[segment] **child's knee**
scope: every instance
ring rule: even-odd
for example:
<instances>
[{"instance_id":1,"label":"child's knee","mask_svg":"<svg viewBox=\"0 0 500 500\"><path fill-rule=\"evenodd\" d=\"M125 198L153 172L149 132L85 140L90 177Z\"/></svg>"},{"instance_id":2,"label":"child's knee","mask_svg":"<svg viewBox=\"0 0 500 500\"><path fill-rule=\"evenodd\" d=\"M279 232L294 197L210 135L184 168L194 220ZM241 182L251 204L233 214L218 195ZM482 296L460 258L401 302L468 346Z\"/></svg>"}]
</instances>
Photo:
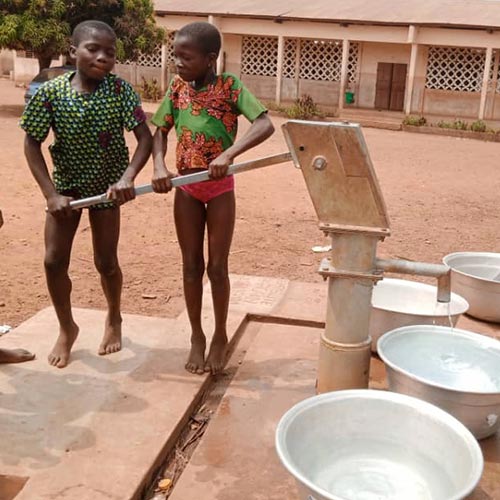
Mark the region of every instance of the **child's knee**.
<instances>
[{"instance_id":1,"label":"child's knee","mask_svg":"<svg viewBox=\"0 0 500 500\"><path fill-rule=\"evenodd\" d=\"M183 263L183 277L185 282L195 283L201 281L203 277L205 269L204 268L204 263L202 260L201 262Z\"/></svg>"},{"instance_id":2,"label":"child's knee","mask_svg":"<svg viewBox=\"0 0 500 500\"><path fill-rule=\"evenodd\" d=\"M207 268L207 272L209 279L212 283L222 282L228 279L228 268L227 263L214 264L210 263Z\"/></svg>"},{"instance_id":3,"label":"child's knee","mask_svg":"<svg viewBox=\"0 0 500 500\"><path fill-rule=\"evenodd\" d=\"M110 258L106 258L96 257L94 260L95 268L97 269L98 273L104 276L111 276L115 274L120 270L118 261L116 257Z\"/></svg>"},{"instance_id":4,"label":"child's knee","mask_svg":"<svg viewBox=\"0 0 500 500\"><path fill-rule=\"evenodd\" d=\"M44 266L47 273L51 274L63 272L67 271L69 267L69 258L66 256L55 254L57 253L47 252L44 259Z\"/></svg>"}]
</instances>

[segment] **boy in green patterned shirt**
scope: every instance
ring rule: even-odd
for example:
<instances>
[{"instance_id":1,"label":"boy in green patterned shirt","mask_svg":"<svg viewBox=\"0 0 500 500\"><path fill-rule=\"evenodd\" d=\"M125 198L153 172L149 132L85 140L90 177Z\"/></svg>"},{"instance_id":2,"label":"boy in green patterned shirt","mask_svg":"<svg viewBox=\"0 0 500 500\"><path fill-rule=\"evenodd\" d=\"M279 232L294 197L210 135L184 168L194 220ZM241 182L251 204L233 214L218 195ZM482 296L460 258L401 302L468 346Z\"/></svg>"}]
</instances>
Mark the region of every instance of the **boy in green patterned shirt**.
<instances>
[{"instance_id":1,"label":"boy in green patterned shirt","mask_svg":"<svg viewBox=\"0 0 500 500\"><path fill-rule=\"evenodd\" d=\"M180 175L208 169L211 180L184 186L176 190L174 202L174 218L183 261L184 294L191 327L191 349L185 367L189 372L201 374L205 372L219 373L225 365L228 344L226 325L230 291L228 272L228 260L235 219L234 177L226 175L229 166L237 156L262 142L273 133L274 129L265 108L250 92L235 75L228 73L216 74L214 69L221 45L220 33L212 24L197 21L184 26L175 34L174 53L178 76L174 78L164 99L151 121L158 127L153 140L154 175L152 183L156 192L168 192L171 188L171 179L174 174L168 171L164 160L167 148L167 134L174 127L177 137L177 169ZM204 250L205 227L208 234L208 262L206 268L211 287L215 321L215 328L208 354L205 359L206 340L201 323L202 279L205 271ZM236 141L238 115L243 115L252 123L248 131Z\"/></svg>"},{"instance_id":2,"label":"boy in green patterned shirt","mask_svg":"<svg viewBox=\"0 0 500 500\"><path fill-rule=\"evenodd\" d=\"M122 284L122 275L117 256L120 221L119 205L134 198L134 179L145 164L151 152L152 138L138 96L129 84L110 73L116 61L116 35L109 25L99 21L85 21L77 26L73 32L70 53L76 61L76 71L65 74L44 84L28 103L21 119L21 126L25 131L25 153L30 169L47 201L47 211L45 227L45 268L48 287L59 322L59 336L48 358L51 365L61 368L67 365L72 347L80 330L73 318L70 299L71 283L68 272L72 244L81 216L81 210L71 210L70 201L107 192L110 202L89 209L89 217L92 234L95 264L100 276L108 307L103 339L99 349L101 356L121 350L121 317L120 304ZM40 147L52 127L55 139L49 148L53 162L53 181L50 176ZM133 131L138 144L130 162L123 129Z\"/></svg>"}]
</instances>

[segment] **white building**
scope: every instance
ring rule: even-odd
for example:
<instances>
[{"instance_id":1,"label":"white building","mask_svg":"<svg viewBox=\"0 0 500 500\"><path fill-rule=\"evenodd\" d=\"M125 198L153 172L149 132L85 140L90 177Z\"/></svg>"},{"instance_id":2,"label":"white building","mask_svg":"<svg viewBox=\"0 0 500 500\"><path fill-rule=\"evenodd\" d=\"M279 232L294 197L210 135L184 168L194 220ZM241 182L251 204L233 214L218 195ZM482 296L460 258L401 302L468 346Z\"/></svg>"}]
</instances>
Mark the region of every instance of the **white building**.
<instances>
[{"instance_id":1,"label":"white building","mask_svg":"<svg viewBox=\"0 0 500 500\"><path fill-rule=\"evenodd\" d=\"M407 114L430 114L491 119L500 119L500 92L499 71L500 49L500 1L494 0L316 0L309 2L293 0L238 0L230 3L219 0L185 0L178 2L155 0L157 22L172 33L186 23L197 20L206 20L217 26L223 34L223 50L219 67L237 74L263 101L288 102L308 93L322 108L355 107L403 111ZM166 72L171 59L171 45L164 47L163 67ZM345 90L354 92L354 104L345 104Z\"/></svg>"}]
</instances>

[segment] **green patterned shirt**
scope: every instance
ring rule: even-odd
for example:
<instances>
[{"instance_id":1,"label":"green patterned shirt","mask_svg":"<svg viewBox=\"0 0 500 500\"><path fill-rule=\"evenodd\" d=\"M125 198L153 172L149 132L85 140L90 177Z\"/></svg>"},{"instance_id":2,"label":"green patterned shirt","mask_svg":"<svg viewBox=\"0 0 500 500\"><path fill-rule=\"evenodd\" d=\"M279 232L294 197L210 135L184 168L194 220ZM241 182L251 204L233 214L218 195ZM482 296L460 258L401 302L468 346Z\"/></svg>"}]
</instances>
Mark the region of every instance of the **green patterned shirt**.
<instances>
[{"instance_id":1,"label":"green patterned shirt","mask_svg":"<svg viewBox=\"0 0 500 500\"><path fill-rule=\"evenodd\" d=\"M76 72L69 72L45 83L35 94L25 108L20 124L27 134L39 142L43 143L52 127L55 139L49 147L54 166L53 175L54 184L59 193L76 193L78 197L87 197L104 193L110 185L118 181L129 164L129 154L124 135L124 129L129 131L147 120L140 103L140 99L130 84L112 74L107 75L100 83L94 92L90 94L79 93L71 85L71 79Z\"/></svg>"},{"instance_id":2,"label":"green patterned shirt","mask_svg":"<svg viewBox=\"0 0 500 500\"><path fill-rule=\"evenodd\" d=\"M251 122L267 110L234 74L224 73L217 76L215 82L197 90L178 76L173 78L166 95L152 119L152 123L166 132L175 127L177 138L177 147L176 151L177 167L179 171L191 168L208 168L210 162L233 144L237 133L238 116L242 114Z\"/></svg>"}]
</instances>

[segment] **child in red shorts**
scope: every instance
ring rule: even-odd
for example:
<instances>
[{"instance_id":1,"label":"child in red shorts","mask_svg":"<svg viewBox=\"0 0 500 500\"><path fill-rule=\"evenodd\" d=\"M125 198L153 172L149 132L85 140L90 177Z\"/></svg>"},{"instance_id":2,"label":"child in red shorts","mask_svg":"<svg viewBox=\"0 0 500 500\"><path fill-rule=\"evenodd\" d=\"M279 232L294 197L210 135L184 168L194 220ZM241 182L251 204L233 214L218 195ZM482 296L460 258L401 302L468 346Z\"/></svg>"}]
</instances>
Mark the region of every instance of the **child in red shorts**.
<instances>
[{"instance_id":1,"label":"child in red shorts","mask_svg":"<svg viewBox=\"0 0 500 500\"><path fill-rule=\"evenodd\" d=\"M265 108L234 75L228 73L216 74L214 70L221 45L221 35L213 25L203 22L196 22L184 26L175 34L174 53L177 73L152 121L158 128L153 138L154 176L152 182L155 192L168 192L171 188L171 178L175 175L164 166L168 132L175 127L178 142L176 152L178 173L182 175L208 169L211 180L182 187L176 190L174 204L174 218L183 261L184 294L191 327L191 349L186 366L187 371L200 374L206 371L216 374L223 369L226 359L228 341L226 327L230 290L228 271L228 259L235 220L234 178L226 175L228 168L237 156L260 143L275 131ZM206 268L211 285L215 319L215 329L208 355L205 359L206 340L201 323L203 276L205 271L204 248L205 227L208 235L208 262ZM244 136L236 141L238 117L242 113L252 124Z\"/></svg>"}]
</instances>

